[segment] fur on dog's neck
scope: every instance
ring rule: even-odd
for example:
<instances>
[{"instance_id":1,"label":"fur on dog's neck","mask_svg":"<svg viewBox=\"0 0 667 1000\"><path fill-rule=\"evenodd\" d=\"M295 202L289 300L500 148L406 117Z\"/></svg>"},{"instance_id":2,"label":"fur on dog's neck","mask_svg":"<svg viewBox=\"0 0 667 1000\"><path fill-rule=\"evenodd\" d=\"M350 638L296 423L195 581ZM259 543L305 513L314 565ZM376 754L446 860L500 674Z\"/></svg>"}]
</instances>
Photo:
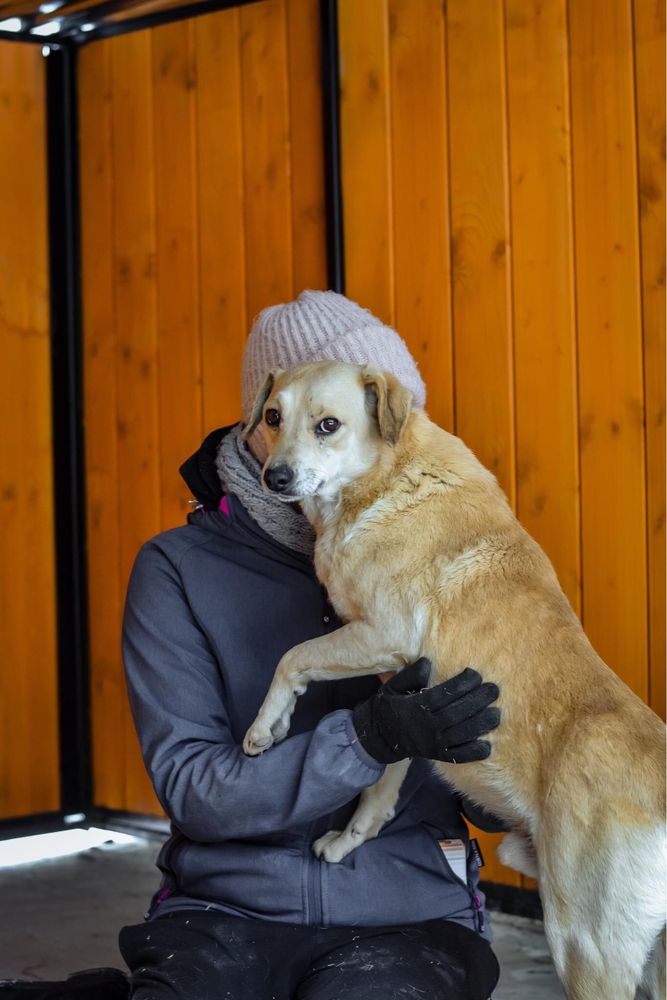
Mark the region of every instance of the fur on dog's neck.
<instances>
[{"instance_id":1,"label":"fur on dog's neck","mask_svg":"<svg viewBox=\"0 0 667 1000\"><path fill-rule=\"evenodd\" d=\"M302 509L319 536L331 525L349 525L385 495L392 485L402 481L402 493L405 498L405 505L409 506L435 493L466 488L475 493L491 491L501 493L496 480L459 438L443 431L431 422L422 410L412 412L398 442L393 446L383 441L379 441L377 457L370 469L343 487L335 498L310 497L302 502Z\"/></svg>"}]
</instances>

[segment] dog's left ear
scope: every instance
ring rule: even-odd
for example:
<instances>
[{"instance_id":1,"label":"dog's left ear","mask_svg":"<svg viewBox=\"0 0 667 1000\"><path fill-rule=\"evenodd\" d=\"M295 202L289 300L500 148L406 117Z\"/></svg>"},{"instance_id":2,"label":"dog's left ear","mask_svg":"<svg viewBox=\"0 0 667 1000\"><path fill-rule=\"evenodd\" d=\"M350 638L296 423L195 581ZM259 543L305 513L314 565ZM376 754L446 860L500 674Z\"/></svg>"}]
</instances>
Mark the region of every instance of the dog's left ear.
<instances>
[{"instance_id":1,"label":"dog's left ear","mask_svg":"<svg viewBox=\"0 0 667 1000\"><path fill-rule=\"evenodd\" d=\"M267 376L256 397L250 418L243 430L241 436L243 440L247 440L258 426L262 418L264 406L272 390L276 377L283 371L280 369L273 369Z\"/></svg>"},{"instance_id":2,"label":"dog's left ear","mask_svg":"<svg viewBox=\"0 0 667 1000\"><path fill-rule=\"evenodd\" d=\"M412 393L392 374L364 368L362 372L362 380L365 387L367 406L377 419L381 437L392 446L398 442L406 424L412 408Z\"/></svg>"}]
</instances>

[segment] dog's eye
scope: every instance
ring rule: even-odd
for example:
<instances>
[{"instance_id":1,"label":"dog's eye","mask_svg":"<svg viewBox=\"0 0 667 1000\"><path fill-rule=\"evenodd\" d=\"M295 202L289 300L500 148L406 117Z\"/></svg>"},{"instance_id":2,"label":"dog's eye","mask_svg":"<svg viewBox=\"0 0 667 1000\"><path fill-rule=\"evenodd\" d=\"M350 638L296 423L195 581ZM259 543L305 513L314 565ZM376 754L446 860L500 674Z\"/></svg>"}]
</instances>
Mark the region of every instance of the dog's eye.
<instances>
[{"instance_id":1,"label":"dog's eye","mask_svg":"<svg viewBox=\"0 0 667 1000\"><path fill-rule=\"evenodd\" d=\"M326 435L332 434L334 432L340 427L340 421L332 417L326 417L317 426L316 433Z\"/></svg>"},{"instance_id":2,"label":"dog's eye","mask_svg":"<svg viewBox=\"0 0 667 1000\"><path fill-rule=\"evenodd\" d=\"M275 409L267 409L265 416L265 420L266 424L272 427L277 427L280 423L280 413Z\"/></svg>"}]
</instances>

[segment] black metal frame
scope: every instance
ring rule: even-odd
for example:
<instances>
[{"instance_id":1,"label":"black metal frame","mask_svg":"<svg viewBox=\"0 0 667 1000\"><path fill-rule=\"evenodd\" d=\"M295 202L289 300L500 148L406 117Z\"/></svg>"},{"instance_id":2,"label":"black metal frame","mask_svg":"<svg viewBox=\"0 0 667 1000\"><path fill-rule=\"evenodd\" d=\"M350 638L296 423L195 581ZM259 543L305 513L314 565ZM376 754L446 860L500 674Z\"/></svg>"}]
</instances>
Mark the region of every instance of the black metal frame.
<instances>
[{"instance_id":1,"label":"black metal frame","mask_svg":"<svg viewBox=\"0 0 667 1000\"><path fill-rule=\"evenodd\" d=\"M28 18L25 29L17 33L0 31L0 39L42 46L46 59L47 153L54 489L61 808L58 812L0 822L0 836L14 836L17 829L63 829L68 814L83 813L88 821L104 822L103 811L93 805L86 542L86 513L81 300L80 217L77 86L77 57L80 46L89 42L250 3L259 0L205 0L118 22L98 20L128 6L121 0L110 0L94 9L96 29L84 32L80 28L88 19L85 12L67 16L65 3L60 19L64 28L55 36L34 36ZM320 0L325 159L328 279L330 288L344 292L343 229L340 153L337 0Z\"/></svg>"},{"instance_id":2,"label":"black metal frame","mask_svg":"<svg viewBox=\"0 0 667 1000\"><path fill-rule=\"evenodd\" d=\"M83 811L92 803L92 783L89 680L86 543L85 468L83 429L83 380L82 363L79 199L76 46L60 45L49 50L46 67L49 255L55 534L61 807L66 812Z\"/></svg>"},{"instance_id":3,"label":"black metal frame","mask_svg":"<svg viewBox=\"0 0 667 1000\"><path fill-rule=\"evenodd\" d=\"M173 8L116 21L107 20L111 15L131 9L131 4L124 0L107 0L89 9L72 13L67 12L68 2L50 17L42 17L38 23L36 16L21 16L26 25L18 32L8 32L0 30L0 38L17 41L23 41L42 45L74 43L78 45L104 38L127 33L210 13L218 10L245 5L259 0L191 0ZM50 36L35 35L34 28L49 20L58 20L62 26L56 35ZM82 30L82 26L91 23L95 26L90 30Z\"/></svg>"},{"instance_id":4,"label":"black metal frame","mask_svg":"<svg viewBox=\"0 0 667 1000\"><path fill-rule=\"evenodd\" d=\"M327 256L329 289L343 293L345 289L344 227L340 142L340 88L339 65L338 0L320 0L321 41L325 179L325 197L327 224Z\"/></svg>"}]
</instances>

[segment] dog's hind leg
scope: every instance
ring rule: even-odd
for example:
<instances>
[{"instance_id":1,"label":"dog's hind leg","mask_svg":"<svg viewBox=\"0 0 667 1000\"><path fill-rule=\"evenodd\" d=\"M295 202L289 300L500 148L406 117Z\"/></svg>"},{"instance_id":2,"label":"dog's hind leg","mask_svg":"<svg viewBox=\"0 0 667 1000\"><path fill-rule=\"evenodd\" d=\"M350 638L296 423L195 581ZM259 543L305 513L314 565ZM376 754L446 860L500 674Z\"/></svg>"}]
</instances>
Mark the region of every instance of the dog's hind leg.
<instances>
[{"instance_id":1,"label":"dog's hind leg","mask_svg":"<svg viewBox=\"0 0 667 1000\"><path fill-rule=\"evenodd\" d=\"M570 849L558 850L559 843L538 844L541 895L543 903L545 931L556 969L569 1000L665 1000L664 993L656 992L658 985L650 982L651 956L665 924L663 835L660 828L627 830L603 829L601 824L584 836L575 836L572 823ZM576 853L571 849L575 841L579 845Z\"/></svg>"},{"instance_id":2,"label":"dog's hind leg","mask_svg":"<svg viewBox=\"0 0 667 1000\"><path fill-rule=\"evenodd\" d=\"M387 766L383 775L376 783L363 791L356 810L344 831L330 831L317 840L313 845L313 850L317 857L333 863L341 861L346 855L366 841L375 837L383 826L393 818L401 786L411 761L405 760Z\"/></svg>"},{"instance_id":3,"label":"dog's hind leg","mask_svg":"<svg viewBox=\"0 0 667 1000\"><path fill-rule=\"evenodd\" d=\"M553 897L542 891L545 933L555 968L568 1000L636 1000L644 959L629 928L623 944L619 944L615 934L611 934L605 947L599 931L606 933L609 929L599 911L583 913L574 907L553 904Z\"/></svg>"}]
</instances>

